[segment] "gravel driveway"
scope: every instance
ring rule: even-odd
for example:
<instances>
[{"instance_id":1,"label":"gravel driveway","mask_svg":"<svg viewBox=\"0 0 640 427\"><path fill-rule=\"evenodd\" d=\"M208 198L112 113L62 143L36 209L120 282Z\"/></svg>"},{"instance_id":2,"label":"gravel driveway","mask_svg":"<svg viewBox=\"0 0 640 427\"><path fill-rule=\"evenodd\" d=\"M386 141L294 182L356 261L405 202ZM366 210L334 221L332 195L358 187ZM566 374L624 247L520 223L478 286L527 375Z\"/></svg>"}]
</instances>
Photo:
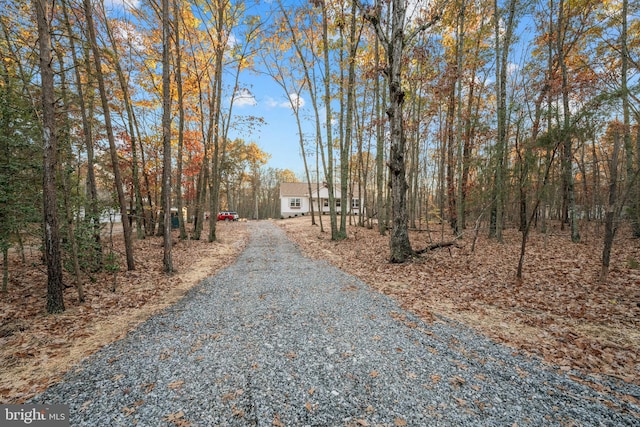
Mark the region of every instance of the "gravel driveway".
<instances>
[{"instance_id":1,"label":"gravel driveway","mask_svg":"<svg viewBox=\"0 0 640 427\"><path fill-rule=\"evenodd\" d=\"M70 404L72 426L368 426L551 426L556 425L611 426L640 425L640 408L576 383L565 374L520 355L477 334L464 327L444 319L428 325L398 307L397 303L326 263L306 259L277 226L270 222L249 223L252 239L235 264L192 289L184 299L161 314L148 320L124 339L106 347L65 377L64 381L35 398L32 402ZM619 393L640 397L639 387L617 385Z\"/></svg>"}]
</instances>

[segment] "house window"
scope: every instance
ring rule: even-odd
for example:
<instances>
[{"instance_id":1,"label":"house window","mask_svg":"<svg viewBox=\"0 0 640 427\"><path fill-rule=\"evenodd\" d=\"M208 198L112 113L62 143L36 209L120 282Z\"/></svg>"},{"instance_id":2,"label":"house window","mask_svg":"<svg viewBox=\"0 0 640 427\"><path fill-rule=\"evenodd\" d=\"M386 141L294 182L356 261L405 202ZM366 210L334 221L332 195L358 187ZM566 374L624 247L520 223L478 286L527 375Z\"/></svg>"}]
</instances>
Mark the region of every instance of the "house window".
<instances>
[{"instance_id":1,"label":"house window","mask_svg":"<svg viewBox=\"0 0 640 427\"><path fill-rule=\"evenodd\" d=\"M336 208L340 208L341 206L341 199L336 199Z\"/></svg>"},{"instance_id":2,"label":"house window","mask_svg":"<svg viewBox=\"0 0 640 427\"><path fill-rule=\"evenodd\" d=\"M329 207L329 203L328 199L323 199L323 205L326 209L327 208Z\"/></svg>"},{"instance_id":3,"label":"house window","mask_svg":"<svg viewBox=\"0 0 640 427\"><path fill-rule=\"evenodd\" d=\"M289 207L292 209L300 209L301 207L301 198L290 198L289 201Z\"/></svg>"},{"instance_id":4,"label":"house window","mask_svg":"<svg viewBox=\"0 0 640 427\"><path fill-rule=\"evenodd\" d=\"M360 199L354 198L352 199L351 208L354 209L359 209L360 205Z\"/></svg>"}]
</instances>

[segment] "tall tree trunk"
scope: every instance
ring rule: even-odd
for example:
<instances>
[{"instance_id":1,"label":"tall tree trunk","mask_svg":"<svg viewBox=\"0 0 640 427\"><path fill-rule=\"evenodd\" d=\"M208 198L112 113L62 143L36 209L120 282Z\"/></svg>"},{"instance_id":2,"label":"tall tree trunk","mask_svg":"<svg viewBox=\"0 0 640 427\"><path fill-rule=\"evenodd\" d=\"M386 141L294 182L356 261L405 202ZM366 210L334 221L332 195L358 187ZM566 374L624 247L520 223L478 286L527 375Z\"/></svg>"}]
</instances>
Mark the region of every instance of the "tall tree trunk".
<instances>
[{"instance_id":1,"label":"tall tree trunk","mask_svg":"<svg viewBox=\"0 0 640 427\"><path fill-rule=\"evenodd\" d=\"M142 167L142 174L146 190L147 204L145 208L143 203L145 226L145 231L147 235L151 236L154 234L156 221L156 215L154 212L155 209L151 192L151 188L149 180L149 175L146 168L145 152L140 133L138 122L135 114L132 116L137 137L137 139L140 145L140 156Z\"/></svg>"},{"instance_id":2,"label":"tall tree trunk","mask_svg":"<svg viewBox=\"0 0 640 427\"><path fill-rule=\"evenodd\" d=\"M623 113L623 143L626 154L626 173L629 178L634 175L634 165L635 151L631 139L630 110L628 80L629 57L628 40L628 0L622 0L621 33L620 37L621 43L621 90ZM637 184L631 191L633 201L630 207L630 215L633 237L640 237L640 191ZM640 161L636 160L638 164L640 168Z\"/></svg>"},{"instance_id":3,"label":"tall tree trunk","mask_svg":"<svg viewBox=\"0 0 640 427\"><path fill-rule=\"evenodd\" d=\"M204 93L202 87L202 76L199 74L197 79L198 83L200 121L201 132L203 139L203 158L196 185L195 207L193 233L194 240L200 240L205 218L204 212L205 208L209 170L209 147L210 145L209 130L205 130L205 110Z\"/></svg>"},{"instance_id":4,"label":"tall tree trunk","mask_svg":"<svg viewBox=\"0 0 640 427\"><path fill-rule=\"evenodd\" d=\"M97 41L92 11L91 0L83 0L84 10L91 49L93 53L97 78L106 130L113 169L114 177L114 183L118 197L118 201L120 206L121 220L123 228L127 267L128 270L135 270L135 265L131 235L131 228L127 216L127 206L120 171L119 160L115 144L109 104L107 97L104 77L102 73L100 51Z\"/></svg>"},{"instance_id":5,"label":"tall tree trunk","mask_svg":"<svg viewBox=\"0 0 640 427\"><path fill-rule=\"evenodd\" d=\"M348 73L347 90L346 122L343 146L341 148L340 158L341 166L341 215L340 230L337 238L343 239L347 237L346 226L346 218L351 206L351 201L349 197L348 179L349 177L349 156L352 143L355 101L355 93L356 56L360 38L360 33L356 23L357 7L355 2L352 2L350 26L349 53L347 61L349 65Z\"/></svg>"},{"instance_id":6,"label":"tall tree trunk","mask_svg":"<svg viewBox=\"0 0 640 427\"><path fill-rule=\"evenodd\" d=\"M129 84L126 79L120 61L120 56L117 44L104 8L104 2L101 3L104 19L104 23L111 45L111 50L112 60L122 92L128 122L132 162L132 179L134 192L136 231L136 237L139 239L145 239L145 232L142 227L143 223L144 213L143 200L140 188L139 175L139 167L137 151L137 143L134 122L134 112L129 91Z\"/></svg>"},{"instance_id":7,"label":"tall tree trunk","mask_svg":"<svg viewBox=\"0 0 640 427\"><path fill-rule=\"evenodd\" d=\"M575 194L573 172L573 151L572 142L571 115L569 101L569 95L568 74L565 55L564 35L566 34L566 25L564 21L564 0L560 0L558 7L557 38L557 48L558 62L560 66L562 83L563 120L562 133L563 148L562 167L563 195L563 222L569 221L571 229L571 239L575 243L580 241L576 211Z\"/></svg>"},{"instance_id":8,"label":"tall tree trunk","mask_svg":"<svg viewBox=\"0 0 640 427\"><path fill-rule=\"evenodd\" d=\"M448 73L452 76L449 83L447 106L446 123L446 174L447 202L449 222L451 228L457 235L457 219L456 196L456 190L454 174L455 170L455 130L455 118L456 104L455 100L457 75L457 72L454 68L453 72Z\"/></svg>"},{"instance_id":9,"label":"tall tree trunk","mask_svg":"<svg viewBox=\"0 0 640 427\"><path fill-rule=\"evenodd\" d=\"M324 88L325 123L327 139L327 163L325 169L325 174L327 178L327 186L328 190L331 236L333 240L339 239L337 223L337 216L335 202L335 194L334 189L335 185L333 157L333 141L332 120L333 122L331 103L332 100L330 78L331 80L331 69L329 55L328 17L325 2L319 2L322 10L322 36L324 76Z\"/></svg>"},{"instance_id":10,"label":"tall tree trunk","mask_svg":"<svg viewBox=\"0 0 640 427\"><path fill-rule=\"evenodd\" d=\"M219 207L219 193L221 181L221 173L220 169L221 161L221 143L224 144L221 140L221 108L222 86L222 80L224 49L226 45L225 40L223 40L223 27L225 12L224 8L219 4L218 11L217 23L218 27L216 33L218 35L217 46L215 50L214 89L214 94L212 106L213 111L211 124L213 131L213 150L211 162L210 193L210 225L208 241L212 242L217 240L216 234L217 214Z\"/></svg>"},{"instance_id":11,"label":"tall tree trunk","mask_svg":"<svg viewBox=\"0 0 640 427\"><path fill-rule=\"evenodd\" d=\"M58 144L56 131L55 110L54 75L52 67L52 57L51 32L48 19L50 11L47 0L34 0L34 6L37 20L40 63L43 134L43 177L44 233L45 255L47 266L47 299L46 308L48 313L59 313L64 311L62 266L58 217L56 176Z\"/></svg>"},{"instance_id":12,"label":"tall tree trunk","mask_svg":"<svg viewBox=\"0 0 640 427\"><path fill-rule=\"evenodd\" d=\"M60 91L62 95L63 113L63 123L64 123L62 135L63 145L59 151L60 153L64 153L64 161L60 163L59 173L61 178L63 197L63 202L66 224L66 236L70 249L71 262L73 267L74 286L77 292L79 302L85 302L84 291L80 275L79 250L75 230L75 226L73 212L71 205L71 176L73 169L69 164L72 160L71 133L68 92L66 75L64 57L61 49L56 51L60 68Z\"/></svg>"},{"instance_id":13,"label":"tall tree trunk","mask_svg":"<svg viewBox=\"0 0 640 427\"><path fill-rule=\"evenodd\" d=\"M502 243L502 233L504 226L505 210L505 202L508 161L508 146L507 93L507 73L508 61L513 35L518 0L510 0L507 6L506 22L502 22L502 15L497 0L494 3L494 12L496 72L497 98L497 123L496 162L494 200L491 215L490 234ZM501 28L501 23L506 24L505 28Z\"/></svg>"},{"instance_id":14,"label":"tall tree trunk","mask_svg":"<svg viewBox=\"0 0 640 427\"><path fill-rule=\"evenodd\" d=\"M163 140L163 164L162 185L164 218L163 249L163 267L165 272L169 273L173 272L172 254L171 225L171 113L170 63L170 29L169 6L169 0L162 0L162 44L163 48L162 61L162 78L163 114L162 118Z\"/></svg>"},{"instance_id":15,"label":"tall tree trunk","mask_svg":"<svg viewBox=\"0 0 640 427\"><path fill-rule=\"evenodd\" d=\"M84 144L87 151L87 194L89 201L87 209L87 217L93 233L93 239L95 244L91 247L92 270L98 270L102 263L102 248L100 230L100 213L98 205L98 198L94 162L93 129L85 101L84 85L82 83L80 64L76 51L75 44L67 7L67 1L63 1L62 5L66 30L69 37L70 48L72 56L73 66L78 99L82 121ZM84 65L89 78L87 86L92 87L92 75L89 55L85 55Z\"/></svg>"},{"instance_id":16,"label":"tall tree trunk","mask_svg":"<svg viewBox=\"0 0 640 427\"><path fill-rule=\"evenodd\" d=\"M176 203L178 218L180 239L185 240L187 236L185 224L185 219L183 215L183 197L182 190L183 168L184 129L185 125L185 119L184 98L182 84L182 52L180 40L180 29L181 13L178 1L174 0L173 5L174 11L175 47L176 67L175 71L178 101L178 109L179 113L178 122L178 145L177 158L176 195Z\"/></svg>"},{"instance_id":17,"label":"tall tree trunk","mask_svg":"<svg viewBox=\"0 0 640 427\"><path fill-rule=\"evenodd\" d=\"M494 184L490 222L490 236L495 238L502 243L503 216L504 200L504 153L506 149L506 88L504 87L505 79L502 78L506 71L502 69L503 64L502 60L503 52L507 48L502 41L500 22L501 24L501 15L497 0L494 0L494 30L495 49L496 67L497 131L496 148L494 156L495 161Z\"/></svg>"},{"instance_id":18,"label":"tall tree trunk","mask_svg":"<svg viewBox=\"0 0 640 427\"><path fill-rule=\"evenodd\" d=\"M389 118L391 143L390 144L389 170L390 178L392 209L392 227L390 239L390 263L403 263L414 255L409 239L408 230L407 205L407 190L405 152L406 139L405 141L403 109L405 94L402 88L402 61L405 45L405 36L406 4L405 0L392 0L393 9L391 33L391 38L386 46L390 104L387 113Z\"/></svg>"},{"instance_id":19,"label":"tall tree trunk","mask_svg":"<svg viewBox=\"0 0 640 427\"><path fill-rule=\"evenodd\" d=\"M384 124L381 101L383 96L380 81L382 78L380 73L376 73L374 85L375 109L376 148L376 208L378 223L378 233L381 235L386 235L387 227L387 221L385 205L385 194L386 192L384 174L385 145L384 132ZM377 71L380 67L380 42L376 37L374 50L375 58L375 67Z\"/></svg>"},{"instance_id":20,"label":"tall tree trunk","mask_svg":"<svg viewBox=\"0 0 640 427\"><path fill-rule=\"evenodd\" d=\"M605 218L605 232L603 245L602 260L600 278L600 282L606 282L608 276L610 264L610 256L617 227L614 222L617 216L617 200L618 162L620 147L620 137L617 130L614 135L614 144L610 167L609 193L608 202Z\"/></svg>"},{"instance_id":21,"label":"tall tree trunk","mask_svg":"<svg viewBox=\"0 0 640 427\"><path fill-rule=\"evenodd\" d=\"M463 160L464 146L463 138L462 99L462 81L464 57L465 27L466 0L461 0L462 3L458 17L456 53L456 75L457 87L456 100L457 104L456 119L456 146L457 150L456 157L456 176L457 180L456 195L457 202L456 205L456 226L454 230L456 234L463 232L464 228L464 217L465 207L463 177L463 168L464 164Z\"/></svg>"},{"instance_id":22,"label":"tall tree trunk","mask_svg":"<svg viewBox=\"0 0 640 427\"><path fill-rule=\"evenodd\" d=\"M533 209L531 210L530 217L522 233L520 253L516 276L517 280L521 282L523 275L523 271L526 248L529 233L533 222L533 218L535 215L539 205L543 198L551 169L559 145L557 144L549 155L543 176L542 185L538 192Z\"/></svg>"}]
</instances>

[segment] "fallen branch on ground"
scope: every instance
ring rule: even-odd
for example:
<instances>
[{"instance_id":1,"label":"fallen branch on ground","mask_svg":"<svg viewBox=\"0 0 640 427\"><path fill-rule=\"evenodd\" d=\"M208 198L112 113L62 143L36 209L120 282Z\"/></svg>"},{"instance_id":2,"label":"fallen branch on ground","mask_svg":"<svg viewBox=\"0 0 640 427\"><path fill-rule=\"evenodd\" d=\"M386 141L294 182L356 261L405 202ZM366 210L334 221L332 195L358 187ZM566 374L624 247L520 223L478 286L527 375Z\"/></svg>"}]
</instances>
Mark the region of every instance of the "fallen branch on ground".
<instances>
[{"instance_id":1,"label":"fallen branch on ground","mask_svg":"<svg viewBox=\"0 0 640 427\"><path fill-rule=\"evenodd\" d=\"M414 252L417 254L423 254L433 250L441 248L450 247L452 246L457 248L461 248L462 247L458 244L456 240L451 240L453 241L440 242L432 244L423 249L417 250Z\"/></svg>"}]
</instances>

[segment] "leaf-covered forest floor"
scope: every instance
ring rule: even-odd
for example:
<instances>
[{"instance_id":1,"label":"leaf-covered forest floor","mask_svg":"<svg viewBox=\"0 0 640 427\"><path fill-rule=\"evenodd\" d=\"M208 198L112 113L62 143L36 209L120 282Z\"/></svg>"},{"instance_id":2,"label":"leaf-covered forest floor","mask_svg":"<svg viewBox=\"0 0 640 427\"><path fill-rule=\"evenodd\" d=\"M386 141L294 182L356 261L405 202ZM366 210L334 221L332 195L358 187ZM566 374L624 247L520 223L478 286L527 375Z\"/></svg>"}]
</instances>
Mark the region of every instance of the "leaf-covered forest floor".
<instances>
[{"instance_id":1,"label":"leaf-covered forest floor","mask_svg":"<svg viewBox=\"0 0 640 427\"><path fill-rule=\"evenodd\" d=\"M573 378L603 392L612 392L598 380L604 377L640 385L640 240L631 238L629 229L621 228L616 236L608 282L599 283L603 226L598 231L593 224L581 224L581 243L571 243L569 232L553 226L546 235L532 231L527 248L523 281L518 285L515 278L520 249L521 235L517 230L506 230L502 244L488 238L482 230L472 251L473 231L458 241L459 246L433 250L403 265L389 264L389 236L381 236L376 230L359 227L348 227L348 240L337 242L331 240L329 218L323 217L325 232L321 234L319 226L311 226L311 218L307 216L277 222L309 257L326 260L395 299L406 309L415 313L428 322L437 320L436 314L459 321L499 342L534 355L566 372L578 371L584 375ZM410 240L414 249L422 249L436 242L453 240L447 225L442 236L441 225L432 225L431 231L410 231ZM637 405L640 401L631 396L624 396Z\"/></svg>"},{"instance_id":2,"label":"leaf-covered forest floor","mask_svg":"<svg viewBox=\"0 0 640 427\"><path fill-rule=\"evenodd\" d=\"M380 236L375 230L349 226L347 241L333 242L328 231L321 233L318 226L311 226L310 217L276 221L309 257L326 260L395 299L404 307L429 322L438 320L438 314L459 321L504 344L534 354L563 371L577 370L587 375L573 378L601 391L615 393L597 380L606 377L640 385L640 240L631 238L627 229L621 229L615 241L609 280L604 284L599 282L602 231L583 223L581 244L571 244L568 233L555 227L546 236L532 231L527 251L523 283L517 285L515 278L521 234L515 230L506 230L503 244L490 240L481 231L473 253L470 246L474 237L469 234L457 242L461 246L433 250L403 265L388 263L388 236ZM103 346L124 336L147 318L175 302L197 283L233 262L246 243L247 232L245 223L219 223L218 241L212 244L202 241L179 241L174 234L173 261L177 272L169 277L162 272L162 238L154 237L136 241L136 271L119 273L116 292L111 292L112 274L95 274L92 282L84 275L86 303L78 303L76 290L71 286L65 290L66 312L59 315L46 315L46 273L36 246L25 251L26 264L14 250L10 255L10 280L7 294L0 294L0 403L20 403L61 379L63 374ZM421 249L432 243L453 238L447 229L441 237L441 227L432 225L432 231L412 231L410 237L414 249ZM121 239L117 235L114 240L123 266L124 260ZM329 230L328 217L323 217L325 230ZM621 396L639 404L633 396ZM72 285L71 277L65 276L66 284Z\"/></svg>"},{"instance_id":3,"label":"leaf-covered forest floor","mask_svg":"<svg viewBox=\"0 0 640 427\"><path fill-rule=\"evenodd\" d=\"M134 240L136 270L127 272L121 232L114 236L114 250L119 253L121 272L117 274L116 291L111 293L113 274L105 273L92 274L93 280L83 274L85 302L79 303L76 289L68 286L64 293L66 312L55 315L46 315L46 269L43 265L37 243L25 250L26 264L14 250L10 252L10 276L7 293L0 296L0 403L21 403L60 380L63 374L105 345L121 338L149 317L179 300L192 287L234 261L245 245L248 237L245 223L219 223L217 227L217 242L207 243L208 227L202 233L204 240L179 241L177 231L173 231L172 259L175 273L171 275L163 274L163 252L162 237L148 237L143 240ZM65 286L73 285L73 279L65 273Z\"/></svg>"}]
</instances>

